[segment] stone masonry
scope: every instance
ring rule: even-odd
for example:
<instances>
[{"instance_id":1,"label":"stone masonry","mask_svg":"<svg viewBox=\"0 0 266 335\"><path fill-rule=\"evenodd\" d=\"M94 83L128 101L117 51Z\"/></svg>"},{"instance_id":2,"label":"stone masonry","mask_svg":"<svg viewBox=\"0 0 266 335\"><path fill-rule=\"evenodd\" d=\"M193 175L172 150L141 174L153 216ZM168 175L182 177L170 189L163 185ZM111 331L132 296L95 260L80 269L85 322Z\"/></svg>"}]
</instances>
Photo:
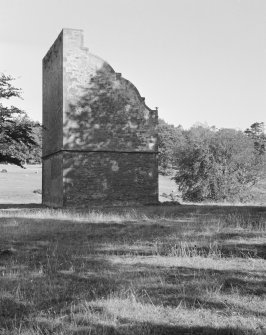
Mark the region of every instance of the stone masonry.
<instances>
[{"instance_id":1,"label":"stone masonry","mask_svg":"<svg viewBox=\"0 0 266 335\"><path fill-rule=\"evenodd\" d=\"M43 205L55 207L89 206L100 205L136 205L157 203L158 199L157 127L158 119L158 111L149 109L133 84L114 71L110 65L100 58L90 53L88 49L83 46L83 34L82 30L63 29L43 60Z\"/></svg>"}]
</instances>

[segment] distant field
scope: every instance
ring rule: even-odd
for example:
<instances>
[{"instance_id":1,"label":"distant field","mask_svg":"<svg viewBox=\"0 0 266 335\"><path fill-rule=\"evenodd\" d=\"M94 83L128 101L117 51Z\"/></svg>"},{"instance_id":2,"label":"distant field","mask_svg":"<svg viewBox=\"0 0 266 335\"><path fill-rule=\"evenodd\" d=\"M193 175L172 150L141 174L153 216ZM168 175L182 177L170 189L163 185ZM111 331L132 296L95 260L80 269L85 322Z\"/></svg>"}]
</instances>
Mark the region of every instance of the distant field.
<instances>
[{"instance_id":1,"label":"distant field","mask_svg":"<svg viewBox=\"0 0 266 335\"><path fill-rule=\"evenodd\" d=\"M41 203L41 195L33 193L34 190L41 189L42 174L41 171L41 165L27 165L25 169L12 165L6 165L0 164L0 200L0 204L15 203ZM7 173L1 173L3 169L7 170Z\"/></svg>"},{"instance_id":2,"label":"distant field","mask_svg":"<svg viewBox=\"0 0 266 335\"><path fill-rule=\"evenodd\" d=\"M19 203L23 204L32 203L41 203L41 195L32 193L34 190L41 189L42 177L42 170L41 165L27 165L25 169L12 165L6 165L0 164L0 198L0 203L4 204L13 203L17 204ZM162 193L170 194L171 192L176 190L176 186L175 182L171 181L169 177L163 176L159 176L159 194L164 194ZM1 173L4 168L9 172L5 173ZM167 200L166 198L160 197L160 200L163 201Z\"/></svg>"},{"instance_id":3,"label":"distant field","mask_svg":"<svg viewBox=\"0 0 266 335\"><path fill-rule=\"evenodd\" d=\"M193 206L183 205L179 206L162 206L82 212L41 209L0 210L0 335L6 335L209 335L266 335L266 207L241 207Z\"/></svg>"},{"instance_id":4,"label":"distant field","mask_svg":"<svg viewBox=\"0 0 266 335\"><path fill-rule=\"evenodd\" d=\"M32 193L35 190L40 190L42 186L42 169L41 165L28 165L25 170L13 165L0 165L0 204L28 204L30 203L41 204L41 195ZM176 183L169 177L159 175L159 200L162 202L171 200L162 196L164 194L178 194ZM255 194L256 200L252 202L252 204L259 205L266 205L266 178L255 187L254 187L252 192ZM1 173L2 169L7 169L8 173Z\"/></svg>"}]
</instances>

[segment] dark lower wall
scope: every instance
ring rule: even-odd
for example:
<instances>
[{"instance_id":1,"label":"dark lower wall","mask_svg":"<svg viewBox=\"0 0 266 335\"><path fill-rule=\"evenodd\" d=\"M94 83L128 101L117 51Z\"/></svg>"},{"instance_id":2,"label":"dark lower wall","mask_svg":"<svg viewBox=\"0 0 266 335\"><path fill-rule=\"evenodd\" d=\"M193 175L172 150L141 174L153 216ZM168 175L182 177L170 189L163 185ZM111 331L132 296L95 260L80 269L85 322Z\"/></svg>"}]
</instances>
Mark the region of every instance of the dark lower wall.
<instances>
[{"instance_id":1,"label":"dark lower wall","mask_svg":"<svg viewBox=\"0 0 266 335\"><path fill-rule=\"evenodd\" d=\"M158 180L157 155L154 153L133 153L91 152L87 153L69 152L64 152L63 157L63 172L64 194L63 206L70 206L105 205L124 205L155 204L158 200Z\"/></svg>"},{"instance_id":2,"label":"dark lower wall","mask_svg":"<svg viewBox=\"0 0 266 335\"><path fill-rule=\"evenodd\" d=\"M52 207L62 207L63 203L63 181L62 164L63 152L56 154L43 159L43 167L42 172L43 170L42 181L42 203L47 206Z\"/></svg>"}]
</instances>

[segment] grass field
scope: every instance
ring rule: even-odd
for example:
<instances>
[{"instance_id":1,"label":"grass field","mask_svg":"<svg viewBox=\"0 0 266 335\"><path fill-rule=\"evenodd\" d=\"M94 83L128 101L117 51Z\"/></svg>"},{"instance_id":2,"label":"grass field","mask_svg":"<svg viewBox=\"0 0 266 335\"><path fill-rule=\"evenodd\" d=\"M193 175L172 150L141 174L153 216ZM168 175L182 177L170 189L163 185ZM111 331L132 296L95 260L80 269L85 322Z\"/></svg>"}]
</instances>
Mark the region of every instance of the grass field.
<instances>
[{"instance_id":1,"label":"grass field","mask_svg":"<svg viewBox=\"0 0 266 335\"><path fill-rule=\"evenodd\" d=\"M41 196L32 192L41 188L41 166L28 166L25 170L10 166L0 166L0 170L7 169L8 173L0 173L0 335L69 335L98 334L102 335L201 334L266 334L266 207L208 206L194 206L190 205L103 209L99 211L75 211L49 210L40 206ZM169 178L160 176L160 194L175 192L175 185Z\"/></svg>"},{"instance_id":2,"label":"grass field","mask_svg":"<svg viewBox=\"0 0 266 335\"><path fill-rule=\"evenodd\" d=\"M41 195L32 192L36 190L41 189L41 183L42 179L41 172L41 165L28 165L25 169L12 165L8 165L0 164L0 204L7 204L14 203L12 204L31 203L41 203ZM1 173L2 170L6 170L8 173Z\"/></svg>"},{"instance_id":3,"label":"grass field","mask_svg":"<svg viewBox=\"0 0 266 335\"><path fill-rule=\"evenodd\" d=\"M0 335L59 334L194 334L266 334L266 208L260 207L183 206L162 206L133 209L121 209L86 212L81 212L41 209L1 209L0 216Z\"/></svg>"}]
</instances>

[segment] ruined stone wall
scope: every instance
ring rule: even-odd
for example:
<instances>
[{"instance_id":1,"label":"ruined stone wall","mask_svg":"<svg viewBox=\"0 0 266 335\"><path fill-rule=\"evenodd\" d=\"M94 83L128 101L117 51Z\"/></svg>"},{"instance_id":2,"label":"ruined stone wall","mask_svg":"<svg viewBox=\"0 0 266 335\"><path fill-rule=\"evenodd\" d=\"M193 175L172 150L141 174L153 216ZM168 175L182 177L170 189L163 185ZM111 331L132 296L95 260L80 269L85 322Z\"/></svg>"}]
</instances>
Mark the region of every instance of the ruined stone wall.
<instances>
[{"instance_id":1,"label":"ruined stone wall","mask_svg":"<svg viewBox=\"0 0 266 335\"><path fill-rule=\"evenodd\" d=\"M43 60L43 144L43 165L42 200L45 205L52 206L61 207L63 202L63 190L62 167L62 155L58 157L58 154L62 148L63 138L63 34L61 33L53 45L47 53Z\"/></svg>"},{"instance_id":2,"label":"ruined stone wall","mask_svg":"<svg viewBox=\"0 0 266 335\"><path fill-rule=\"evenodd\" d=\"M114 71L110 65L100 58L90 53L87 49L82 46L82 32L74 30L64 30L64 59L63 63L64 79L64 149L97 150L157 151L157 111L151 110L145 105L144 100L139 94L136 88L128 81Z\"/></svg>"},{"instance_id":3,"label":"ruined stone wall","mask_svg":"<svg viewBox=\"0 0 266 335\"><path fill-rule=\"evenodd\" d=\"M43 166L42 171L43 171L42 194L42 200L45 205L53 207L63 207L63 164L62 166L63 160L63 152L60 152L43 159Z\"/></svg>"},{"instance_id":4,"label":"ruined stone wall","mask_svg":"<svg viewBox=\"0 0 266 335\"><path fill-rule=\"evenodd\" d=\"M62 149L63 135L63 34L61 33L53 45L47 53L43 60L43 123L44 127L43 146L43 156L54 153Z\"/></svg>"},{"instance_id":5,"label":"ruined stone wall","mask_svg":"<svg viewBox=\"0 0 266 335\"><path fill-rule=\"evenodd\" d=\"M46 88L44 79L45 100L51 97L50 102L44 106L44 124L48 125L46 144L49 147L44 150L44 155L50 155L57 151L62 152L62 187L63 193L62 206L69 206L96 204L133 204L154 203L158 201L157 141L157 126L158 118L157 111L149 109L135 87L128 81L114 71L110 65L100 58L90 53L88 49L83 47L83 35L81 30L64 29L52 48L49 57L44 59L44 66L49 81L59 84L60 88ZM57 70L50 65L49 69L54 70L53 74L47 70L50 58L59 69L57 74ZM58 128L58 134L54 134L53 126L47 118L51 118ZM62 68L62 86L57 80ZM58 52L60 43L63 44L62 55ZM45 172L44 184L49 184L45 181L49 174ZM54 98L58 93L60 97L56 103ZM55 135L55 143L51 140Z\"/></svg>"},{"instance_id":6,"label":"ruined stone wall","mask_svg":"<svg viewBox=\"0 0 266 335\"><path fill-rule=\"evenodd\" d=\"M110 205L130 205L155 204L158 200L158 186L156 180L158 174L157 167L157 159L156 154L135 153L105 152L75 153L68 152L64 152L64 204L67 206L79 206L80 204L95 205L101 204Z\"/></svg>"}]
</instances>

